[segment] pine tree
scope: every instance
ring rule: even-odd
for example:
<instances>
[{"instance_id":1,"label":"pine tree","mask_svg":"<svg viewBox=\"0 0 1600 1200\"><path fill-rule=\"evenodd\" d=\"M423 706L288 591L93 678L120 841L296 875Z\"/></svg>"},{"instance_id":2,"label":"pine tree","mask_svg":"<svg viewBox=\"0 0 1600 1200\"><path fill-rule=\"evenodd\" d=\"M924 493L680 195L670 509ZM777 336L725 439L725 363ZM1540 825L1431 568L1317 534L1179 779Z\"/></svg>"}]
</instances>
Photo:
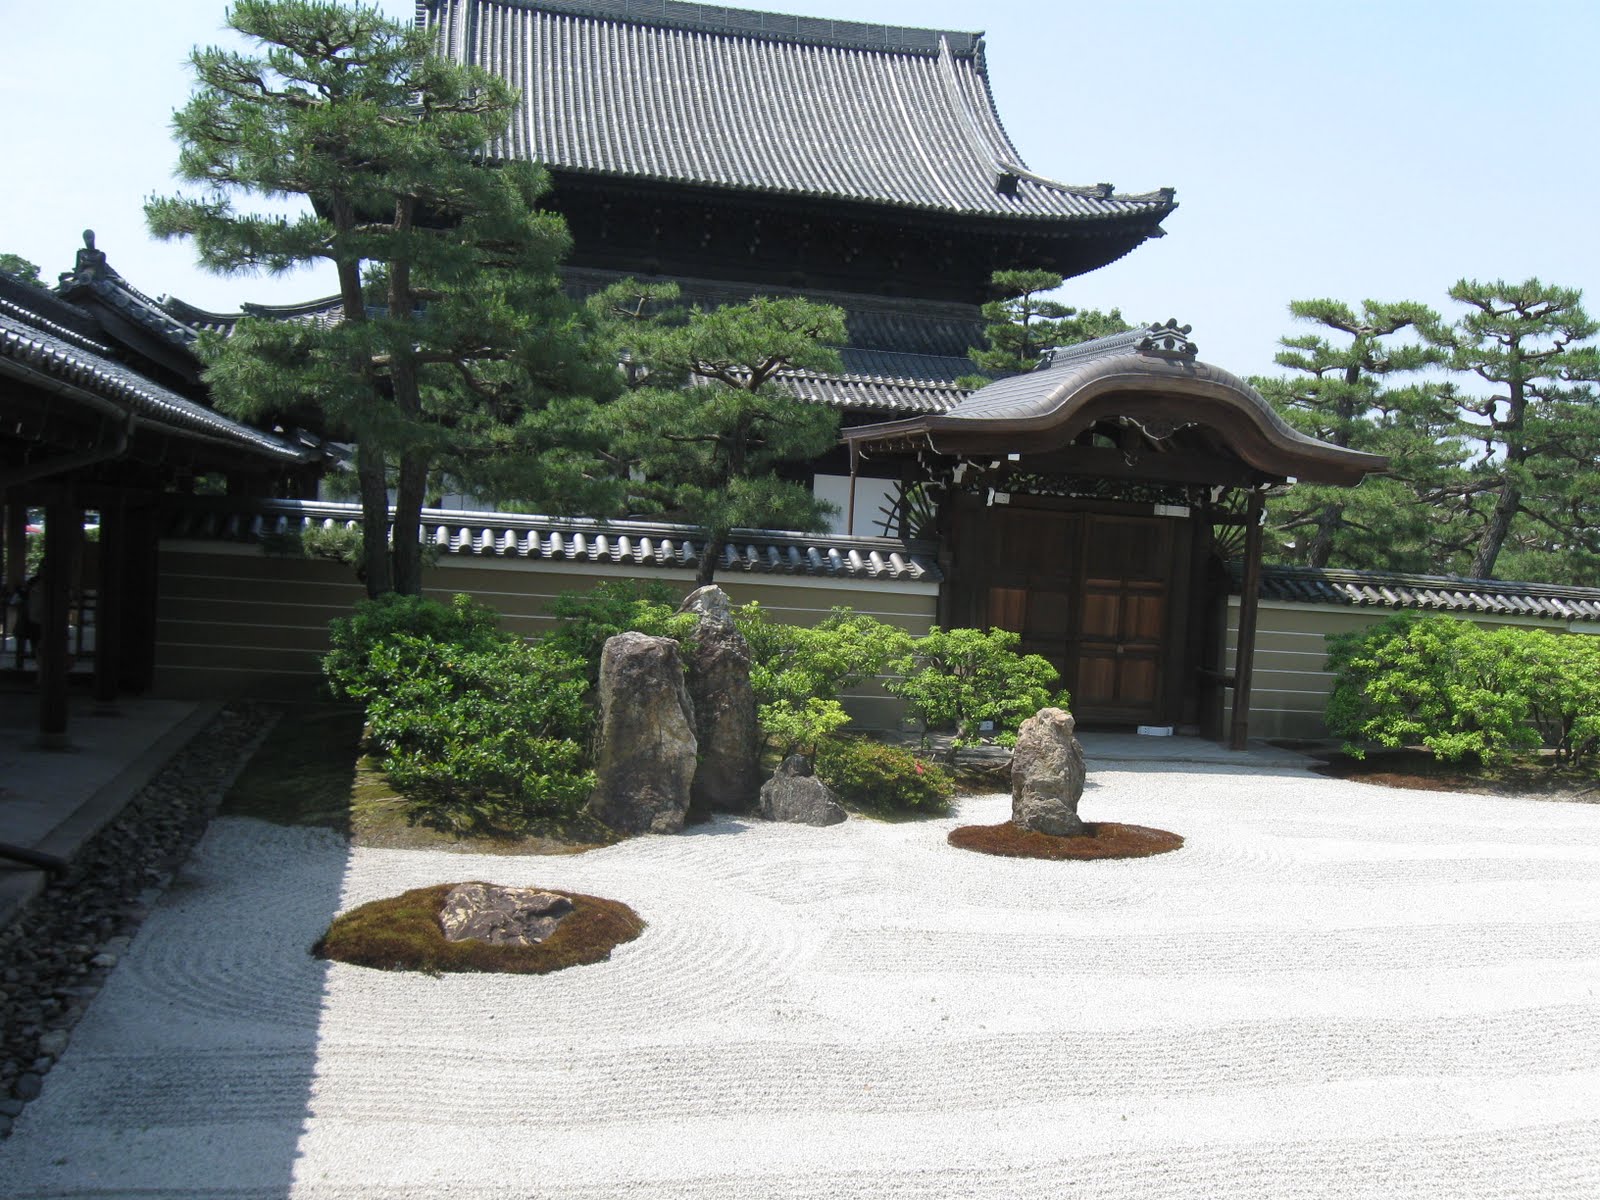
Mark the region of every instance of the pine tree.
<instances>
[{"instance_id":1,"label":"pine tree","mask_svg":"<svg viewBox=\"0 0 1600 1200\"><path fill-rule=\"evenodd\" d=\"M1453 448L1444 438L1452 421L1447 389L1431 381L1391 387L1391 378L1417 373L1440 362L1441 352L1417 341L1396 340L1395 335L1437 323L1438 316L1421 304L1364 302L1359 314L1338 300L1316 299L1290 303L1291 316L1347 338L1340 345L1321 332L1283 338L1275 362L1298 374L1252 381L1282 415L1300 431L1327 443L1391 457L1390 475L1370 477L1356 488L1297 484L1286 496L1269 503L1269 522L1278 540L1276 558L1318 568L1330 565L1360 569L1427 570L1434 564L1428 541L1435 516L1422 499L1442 486Z\"/></svg>"},{"instance_id":2,"label":"pine tree","mask_svg":"<svg viewBox=\"0 0 1600 1200\"><path fill-rule=\"evenodd\" d=\"M7 252L0 252L0 272L4 272L23 282L45 289L48 285L41 279L39 266L18 255Z\"/></svg>"},{"instance_id":3,"label":"pine tree","mask_svg":"<svg viewBox=\"0 0 1600 1200\"><path fill-rule=\"evenodd\" d=\"M1046 294L1062 287L1063 277L1044 270L1004 270L993 273L990 286L1002 297L982 306L987 347L969 349L969 357L986 376L972 376L962 381L965 386L979 387L990 380L987 376L1013 374L1032 370L1046 350L1130 330L1117 308L1105 314L1097 310L1079 310L1046 298Z\"/></svg>"},{"instance_id":4,"label":"pine tree","mask_svg":"<svg viewBox=\"0 0 1600 1200\"><path fill-rule=\"evenodd\" d=\"M228 338L204 343L218 406L242 418L315 407L326 432L356 441L368 592L420 592L419 515L432 471L482 472L491 487L562 499L575 506L596 502L581 443L590 407L584 397L615 375L583 352L584 320L561 296L555 269L568 244L563 221L535 208L546 180L534 167L513 162L490 168L481 154L506 127L515 96L507 85L477 68L459 67L432 54L429 34L388 20L374 9L307 0L237 0L227 24L256 42L254 54L198 48L191 57L197 90L175 119L181 178L206 189L200 197L152 199L145 212L157 236L192 238L202 265L218 273L279 272L319 260L334 264L343 319L330 325L245 318ZM236 210L235 198L307 198L312 211L290 218ZM392 562L389 554L387 486L396 489Z\"/></svg>"},{"instance_id":5,"label":"pine tree","mask_svg":"<svg viewBox=\"0 0 1600 1200\"><path fill-rule=\"evenodd\" d=\"M1429 343L1443 352L1448 368L1474 377L1489 390L1476 395L1459 394L1459 436L1474 451L1465 478L1449 492L1471 535L1460 544L1469 576L1492 578L1504 552L1509 552L1518 575L1529 578L1593 582L1600 578L1600 513L1595 478L1600 456L1600 401L1591 385L1600 379L1600 349L1591 344L1600 328L1581 308L1582 292L1529 279L1519 284L1460 280L1448 294L1469 310L1450 326L1435 324L1425 330Z\"/></svg>"},{"instance_id":6,"label":"pine tree","mask_svg":"<svg viewBox=\"0 0 1600 1200\"><path fill-rule=\"evenodd\" d=\"M630 511L663 515L701 527L706 543L699 562L698 583L711 583L731 529L749 527L821 531L833 507L816 499L806 483L783 476L784 466L815 458L838 442L838 412L782 393L773 380L785 370L837 371L841 367L835 346L846 337L842 310L796 298L755 298L745 304L685 312L671 308L678 295L674 285L639 285L629 279L597 297L593 306L610 319L615 357L624 363L629 390L606 410L618 472L627 471Z\"/></svg>"}]
</instances>

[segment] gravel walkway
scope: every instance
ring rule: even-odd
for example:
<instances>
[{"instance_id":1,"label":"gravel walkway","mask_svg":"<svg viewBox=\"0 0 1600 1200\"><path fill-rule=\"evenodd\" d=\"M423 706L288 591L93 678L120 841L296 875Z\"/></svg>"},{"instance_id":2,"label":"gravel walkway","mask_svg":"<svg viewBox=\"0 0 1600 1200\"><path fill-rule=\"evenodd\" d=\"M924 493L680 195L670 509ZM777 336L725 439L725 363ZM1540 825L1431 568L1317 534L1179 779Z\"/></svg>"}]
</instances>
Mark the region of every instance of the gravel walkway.
<instances>
[{"instance_id":1,"label":"gravel walkway","mask_svg":"<svg viewBox=\"0 0 1600 1200\"><path fill-rule=\"evenodd\" d=\"M1095 771L1083 814L1175 829L1190 841L1176 854L1122 863L1039 863L986 858L944 845L954 824L1004 820L1006 798L967 800L957 820L808 829L725 820L678 838L645 838L574 858L532 859L348 848L330 834L218 819L145 924L0 1154L7 1196L322 1197L873 1197L1596 1197L1600 1187L1600 807L1387 790L1296 773L1161 764ZM473 878L575 889L628 901L651 925L608 963L540 979L390 974L313 962L305 951L336 910L422 884Z\"/></svg>"}]
</instances>

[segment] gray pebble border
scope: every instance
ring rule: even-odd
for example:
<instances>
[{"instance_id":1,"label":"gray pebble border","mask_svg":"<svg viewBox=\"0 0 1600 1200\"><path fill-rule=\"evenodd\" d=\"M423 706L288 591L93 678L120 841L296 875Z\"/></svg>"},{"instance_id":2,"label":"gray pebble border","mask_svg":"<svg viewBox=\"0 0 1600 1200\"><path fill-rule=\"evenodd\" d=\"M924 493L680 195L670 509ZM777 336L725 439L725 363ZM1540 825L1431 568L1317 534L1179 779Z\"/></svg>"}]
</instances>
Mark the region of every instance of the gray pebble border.
<instances>
[{"instance_id":1,"label":"gray pebble border","mask_svg":"<svg viewBox=\"0 0 1600 1200\"><path fill-rule=\"evenodd\" d=\"M52 881L0 935L0 1140L7 1137L26 1103L41 1095L46 1075L67 1047L70 1033L207 826L226 791L277 719L278 710L267 705L229 704L160 770L107 827L83 846L66 873Z\"/></svg>"}]
</instances>

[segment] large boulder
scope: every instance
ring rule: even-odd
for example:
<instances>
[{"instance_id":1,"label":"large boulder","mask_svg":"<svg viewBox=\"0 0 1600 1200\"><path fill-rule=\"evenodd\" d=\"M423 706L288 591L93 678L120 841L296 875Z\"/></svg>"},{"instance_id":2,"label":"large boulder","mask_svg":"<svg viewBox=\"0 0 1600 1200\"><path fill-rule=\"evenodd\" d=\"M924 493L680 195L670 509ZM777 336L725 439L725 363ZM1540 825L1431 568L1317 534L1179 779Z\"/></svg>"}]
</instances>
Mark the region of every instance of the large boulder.
<instances>
[{"instance_id":1,"label":"large boulder","mask_svg":"<svg viewBox=\"0 0 1600 1200\"><path fill-rule=\"evenodd\" d=\"M748 811L755 802L760 784L759 765L760 741L756 702L750 679L751 649L733 621L728 596L715 585L700 588L686 598L681 611L697 614L696 631L683 643L689 667L688 685L693 706L700 758L691 789L691 802L696 811Z\"/></svg>"},{"instance_id":2,"label":"large boulder","mask_svg":"<svg viewBox=\"0 0 1600 1200\"><path fill-rule=\"evenodd\" d=\"M685 683L677 642L629 631L608 639L603 649L598 689L600 728L596 787L589 802L590 812L611 828L630 833L671 833L681 831L689 805L698 749L692 704Z\"/></svg>"},{"instance_id":3,"label":"large boulder","mask_svg":"<svg viewBox=\"0 0 1600 1200\"><path fill-rule=\"evenodd\" d=\"M814 775L810 761L802 755L791 755L782 762L772 777L760 790L759 813L767 820L822 826L836 824L847 820L847 815L828 786Z\"/></svg>"},{"instance_id":4,"label":"large boulder","mask_svg":"<svg viewBox=\"0 0 1600 1200\"><path fill-rule=\"evenodd\" d=\"M526 946L538 944L551 935L563 919L575 909L572 901L564 895L528 888L512 888L478 882L459 884L446 895L439 919L444 936L451 941L478 939L492 944Z\"/></svg>"},{"instance_id":5,"label":"large boulder","mask_svg":"<svg viewBox=\"0 0 1600 1200\"><path fill-rule=\"evenodd\" d=\"M1076 813L1087 773L1081 748L1074 734L1075 722L1071 714L1060 708L1044 708L1022 724L1012 758L1013 822L1020 827L1055 836L1069 836L1085 832L1085 826Z\"/></svg>"}]
</instances>

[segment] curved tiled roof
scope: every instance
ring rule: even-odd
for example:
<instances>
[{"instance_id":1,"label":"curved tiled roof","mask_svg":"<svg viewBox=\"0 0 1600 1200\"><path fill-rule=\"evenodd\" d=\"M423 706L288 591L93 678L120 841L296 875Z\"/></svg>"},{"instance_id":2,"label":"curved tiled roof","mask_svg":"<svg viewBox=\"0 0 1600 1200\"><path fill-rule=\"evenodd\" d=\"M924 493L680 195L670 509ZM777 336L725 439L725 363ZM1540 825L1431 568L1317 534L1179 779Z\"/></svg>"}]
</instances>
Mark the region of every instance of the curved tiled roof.
<instances>
[{"instance_id":1,"label":"curved tiled roof","mask_svg":"<svg viewBox=\"0 0 1600 1200\"><path fill-rule=\"evenodd\" d=\"M1176 206L1170 189L1139 195L1116 195L1109 185L1072 186L1041 178L1025 168L994 109L980 35L805 18L661 0L426 0L418 10L448 56L484 67L521 89L521 101L507 138L492 151L499 156L539 161L556 170L775 194L815 196L968 216L1066 222L1135 220L1151 228Z\"/></svg>"},{"instance_id":2,"label":"curved tiled roof","mask_svg":"<svg viewBox=\"0 0 1600 1200\"><path fill-rule=\"evenodd\" d=\"M219 442L283 462L308 462L315 456L312 451L232 420L187 399L99 352L95 342L56 325L29 319L17 304L0 303L0 357L32 373L70 384L106 402L123 416L170 434Z\"/></svg>"},{"instance_id":3,"label":"curved tiled roof","mask_svg":"<svg viewBox=\"0 0 1600 1200\"><path fill-rule=\"evenodd\" d=\"M424 509L422 520L425 541L447 555L694 570L704 544L703 535L694 527L657 522L592 520L500 513ZM902 582L936 582L942 579L934 548L895 539L808 535L766 530L734 530L724 548L719 568L723 572ZM166 523L166 537L256 542L264 535L295 533L309 525L357 527L362 517L360 505L301 501L261 501L239 506L190 501L175 510Z\"/></svg>"},{"instance_id":4,"label":"curved tiled roof","mask_svg":"<svg viewBox=\"0 0 1600 1200\"><path fill-rule=\"evenodd\" d=\"M1171 321L1053 351L1032 371L998 380L975 391L945 413L846 430L843 439L861 446L925 444L941 453L958 454L1001 438L1014 449L1044 452L1063 447L1097 420L1115 416L1131 417L1159 441L1192 424L1215 429L1239 459L1268 476L1350 484L1387 467L1387 459L1317 441L1290 427L1253 388L1229 372L1198 360L1186 327Z\"/></svg>"},{"instance_id":5,"label":"curved tiled roof","mask_svg":"<svg viewBox=\"0 0 1600 1200\"><path fill-rule=\"evenodd\" d=\"M1264 600L1453 613L1495 614L1572 621L1600 621L1600 589L1524 582L1279 566L1264 566L1259 595Z\"/></svg>"}]
</instances>

